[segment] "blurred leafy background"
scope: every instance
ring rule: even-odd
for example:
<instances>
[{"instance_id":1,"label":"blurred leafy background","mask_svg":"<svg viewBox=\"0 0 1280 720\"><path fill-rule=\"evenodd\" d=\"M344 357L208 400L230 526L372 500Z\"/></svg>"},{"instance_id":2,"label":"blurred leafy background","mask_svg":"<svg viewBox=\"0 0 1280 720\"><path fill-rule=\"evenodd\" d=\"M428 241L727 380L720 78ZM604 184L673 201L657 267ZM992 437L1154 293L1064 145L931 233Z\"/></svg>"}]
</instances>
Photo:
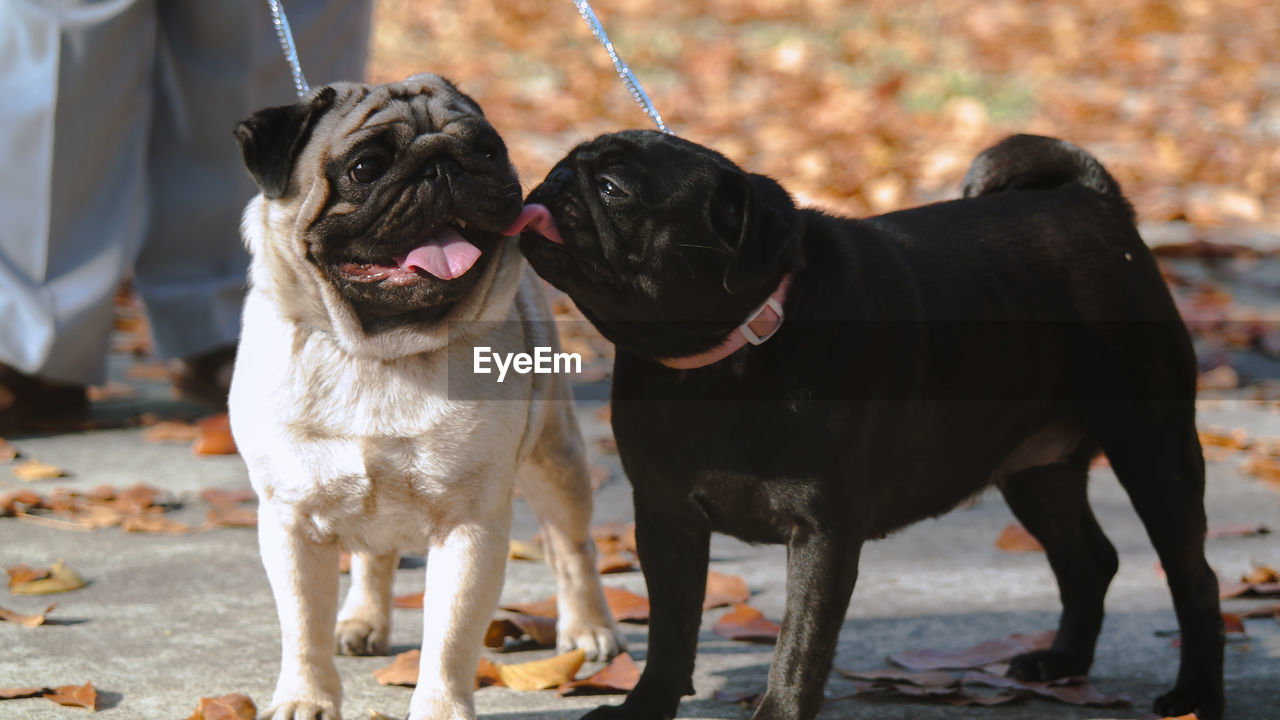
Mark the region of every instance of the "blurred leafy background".
<instances>
[{"instance_id":1,"label":"blurred leafy background","mask_svg":"<svg viewBox=\"0 0 1280 720\"><path fill-rule=\"evenodd\" d=\"M1194 227L1280 227L1280 7L1272 0L941 0L913 4L896 0L596 0L593 4L626 62L635 70L669 125L683 137L715 147L742 165L778 178L804 202L860 216L954 196L970 158L1009 132L1022 131L1062 136L1095 152L1120 180L1146 223L1187 220ZM385 82L426 70L445 74L476 98L508 141L527 190L571 147L602 132L650 125L613 74L612 65L568 0L378 0L371 79Z\"/></svg>"}]
</instances>

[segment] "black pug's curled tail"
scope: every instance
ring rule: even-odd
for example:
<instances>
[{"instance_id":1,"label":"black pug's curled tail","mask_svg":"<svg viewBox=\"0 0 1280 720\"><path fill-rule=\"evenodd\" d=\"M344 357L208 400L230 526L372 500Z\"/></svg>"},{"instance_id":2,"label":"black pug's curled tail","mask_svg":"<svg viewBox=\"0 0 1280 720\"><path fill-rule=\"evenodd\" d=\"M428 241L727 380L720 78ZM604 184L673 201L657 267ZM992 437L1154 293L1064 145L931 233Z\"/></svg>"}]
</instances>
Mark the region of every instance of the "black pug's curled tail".
<instances>
[{"instance_id":1,"label":"black pug's curled tail","mask_svg":"<svg viewBox=\"0 0 1280 720\"><path fill-rule=\"evenodd\" d=\"M1115 200L1123 207L1132 222L1135 216L1132 207L1122 193L1118 184L1097 159L1077 146L1060 139L1036 135L1021 134L1011 136L979 154L969 167L963 182L963 196L967 198L1024 189L1052 189L1075 183Z\"/></svg>"}]
</instances>

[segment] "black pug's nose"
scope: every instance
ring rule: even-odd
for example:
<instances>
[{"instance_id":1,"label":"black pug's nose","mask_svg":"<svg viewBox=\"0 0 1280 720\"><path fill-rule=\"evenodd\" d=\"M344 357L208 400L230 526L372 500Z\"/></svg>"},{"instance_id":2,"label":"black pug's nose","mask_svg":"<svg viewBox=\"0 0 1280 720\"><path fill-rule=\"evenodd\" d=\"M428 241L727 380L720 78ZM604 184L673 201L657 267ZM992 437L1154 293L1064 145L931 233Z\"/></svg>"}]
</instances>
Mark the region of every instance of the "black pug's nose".
<instances>
[{"instance_id":1,"label":"black pug's nose","mask_svg":"<svg viewBox=\"0 0 1280 720\"><path fill-rule=\"evenodd\" d=\"M424 163L422 174L425 179L435 182L446 181L450 177L460 174L463 170L462 165L450 157L442 156L429 159Z\"/></svg>"}]
</instances>

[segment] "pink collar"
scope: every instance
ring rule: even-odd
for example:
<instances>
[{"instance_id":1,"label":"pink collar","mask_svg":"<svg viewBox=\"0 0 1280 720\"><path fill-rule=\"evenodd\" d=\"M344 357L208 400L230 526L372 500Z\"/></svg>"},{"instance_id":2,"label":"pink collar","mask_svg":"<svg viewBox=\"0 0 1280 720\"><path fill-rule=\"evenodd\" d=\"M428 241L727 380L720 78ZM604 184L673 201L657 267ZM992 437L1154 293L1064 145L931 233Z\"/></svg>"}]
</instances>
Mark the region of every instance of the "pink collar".
<instances>
[{"instance_id":1,"label":"pink collar","mask_svg":"<svg viewBox=\"0 0 1280 720\"><path fill-rule=\"evenodd\" d=\"M674 358L662 358L658 361L667 367L684 370L701 368L722 360L748 344L760 345L769 340L781 328L784 318L782 305L791 280L791 274L787 273L774 291L759 308L749 315L747 320L739 326L719 345L709 350L694 355Z\"/></svg>"}]
</instances>

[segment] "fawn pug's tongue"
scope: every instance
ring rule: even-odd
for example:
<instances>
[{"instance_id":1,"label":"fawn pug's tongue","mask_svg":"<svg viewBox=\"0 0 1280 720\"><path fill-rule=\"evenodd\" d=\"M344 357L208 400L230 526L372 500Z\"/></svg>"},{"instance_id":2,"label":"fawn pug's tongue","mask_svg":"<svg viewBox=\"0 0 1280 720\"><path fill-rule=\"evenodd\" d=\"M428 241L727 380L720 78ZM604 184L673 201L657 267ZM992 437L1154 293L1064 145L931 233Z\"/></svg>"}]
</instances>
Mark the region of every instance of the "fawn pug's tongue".
<instances>
[{"instance_id":1,"label":"fawn pug's tongue","mask_svg":"<svg viewBox=\"0 0 1280 720\"><path fill-rule=\"evenodd\" d=\"M426 242L414 248L405 257L395 257L397 265L402 269L414 272L421 270L443 280L452 280L465 274L481 256L481 250L461 236L453 226L447 226Z\"/></svg>"},{"instance_id":2,"label":"fawn pug's tongue","mask_svg":"<svg viewBox=\"0 0 1280 720\"><path fill-rule=\"evenodd\" d=\"M475 264L482 254L481 250L462 236L454 226L445 226L421 244L413 248L407 254L394 257L394 265L348 262L340 264L338 269L345 278L354 282L369 283L379 282L389 286L405 286L418 281L424 273L446 281L455 279L467 273Z\"/></svg>"}]
</instances>

